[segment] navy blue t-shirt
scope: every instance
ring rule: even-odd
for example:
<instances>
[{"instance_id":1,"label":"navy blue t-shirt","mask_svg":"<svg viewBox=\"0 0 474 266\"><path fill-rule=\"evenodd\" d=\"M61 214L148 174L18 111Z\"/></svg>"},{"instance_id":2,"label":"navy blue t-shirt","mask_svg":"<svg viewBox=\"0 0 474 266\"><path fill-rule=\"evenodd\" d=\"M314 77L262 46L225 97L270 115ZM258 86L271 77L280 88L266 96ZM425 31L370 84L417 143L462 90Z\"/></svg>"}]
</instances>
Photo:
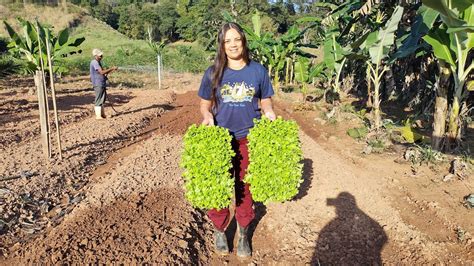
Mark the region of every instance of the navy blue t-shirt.
<instances>
[{"instance_id":1,"label":"navy blue t-shirt","mask_svg":"<svg viewBox=\"0 0 474 266\"><path fill-rule=\"evenodd\" d=\"M271 97L274 93L267 71L262 65L254 61L250 61L243 69L236 70L225 68L220 85L216 92L217 100L217 110L215 114L216 125L229 129L230 133L237 139L241 139L247 136L250 128L254 127L253 118L260 119L261 115L260 109L258 105L258 100ZM198 94L204 100L211 100L212 86L212 66L206 70L201 83Z\"/></svg>"}]
</instances>

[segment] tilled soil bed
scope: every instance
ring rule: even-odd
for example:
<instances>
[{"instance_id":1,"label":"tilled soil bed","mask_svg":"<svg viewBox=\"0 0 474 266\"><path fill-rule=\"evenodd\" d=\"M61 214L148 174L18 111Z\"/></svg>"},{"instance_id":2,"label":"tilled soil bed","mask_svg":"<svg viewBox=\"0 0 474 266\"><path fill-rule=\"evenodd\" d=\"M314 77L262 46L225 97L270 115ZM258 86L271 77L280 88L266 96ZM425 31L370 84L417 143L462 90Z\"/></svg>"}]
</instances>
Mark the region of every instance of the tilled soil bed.
<instances>
[{"instance_id":1,"label":"tilled soil bed","mask_svg":"<svg viewBox=\"0 0 474 266\"><path fill-rule=\"evenodd\" d=\"M34 99L12 90L0 91L1 101L10 104L10 108L0 108L2 124L7 125L2 133L0 176L12 180L0 182L1 219L0 230L0 263L5 265L38 263L45 264L109 263L126 264L148 263L153 264L319 264L435 264L439 263L462 264L474 263L473 245L470 233L474 228L472 221L459 218L472 216L470 210L454 204L451 210L444 210L445 201L428 200L426 204L419 199L424 195L414 193L409 186L413 180L405 178L406 165L393 165L393 158L360 158L345 137L325 137L329 129L317 126L307 113L295 113L288 102L281 101L276 104L277 114L297 120L301 128L301 138L304 156L304 181L296 198L286 203L256 204L257 216L250 229L253 251L253 257L242 260L235 256L235 219L229 225L227 232L232 251L231 255L219 256L213 250L212 226L202 211L193 209L184 198L183 182L179 165L183 134L189 125L200 122L199 101L194 90L199 87L200 76L175 74L170 76L161 91L150 88L138 89L110 89L109 94L118 114L104 121L97 121L91 116L90 90L72 88L84 84L82 80L65 84L59 93L60 117L71 116L62 120L63 161L55 158L47 161L42 155L38 134ZM458 182L444 190L467 192L469 184ZM464 240L457 239L453 227L464 229ZM447 233L430 233L430 224ZM414 206L426 206L426 210L410 213ZM23 107L15 109L20 100ZM437 186L432 191L443 189Z\"/></svg>"}]
</instances>

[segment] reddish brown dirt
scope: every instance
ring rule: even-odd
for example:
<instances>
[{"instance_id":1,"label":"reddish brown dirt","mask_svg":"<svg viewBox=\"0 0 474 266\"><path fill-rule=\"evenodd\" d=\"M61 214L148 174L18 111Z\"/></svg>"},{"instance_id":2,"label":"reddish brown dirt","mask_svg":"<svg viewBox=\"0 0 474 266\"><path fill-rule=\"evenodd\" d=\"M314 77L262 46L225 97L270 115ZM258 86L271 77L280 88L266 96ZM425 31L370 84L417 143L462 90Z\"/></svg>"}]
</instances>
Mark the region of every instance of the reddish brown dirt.
<instances>
[{"instance_id":1,"label":"reddish brown dirt","mask_svg":"<svg viewBox=\"0 0 474 266\"><path fill-rule=\"evenodd\" d=\"M314 119L321 116L318 112L294 112L291 102L284 100L276 102L276 114L296 120L302 129L301 138L304 156L304 181L296 198L287 203L256 204L257 217L250 229L253 249L253 258L239 260L232 245L232 254L221 257L213 252L212 227L203 212L192 208L184 198L180 167L181 139L188 125L201 122L196 91L201 77L185 74L169 74L162 91L151 89L156 85L143 76L142 81L148 84L144 89L111 88L110 92L118 114L105 121L95 121L90 114L90 91L82 89L85 84L81 78L63 84L60 90L62 109L60 116L70 115L78 118L64 121L62 125L64 162L42 158L37 134L30 126L35 120L34 99L12 89L3 89L0 93L2 103L8 102L10 108L2 108L2 123L8 124L2 136L0 176L4 177L21 176L10 181L0 183L1 221L0 264L118 263L191 264L397 264L474 264L473 244L471 235L474 230L472 211L459 204L462 197L472 191L472 177L447 183L439 181L447 170L443 164L434 170L422 166L414 176L408 164L393 163L400 154L360 155L362 146L346 136L345 130L353 122L321 125ZM235 243L236 221L232 221L226 232L231 243ZM26 108L16 107L19 100Z\"/></svg>"}]
</instances>

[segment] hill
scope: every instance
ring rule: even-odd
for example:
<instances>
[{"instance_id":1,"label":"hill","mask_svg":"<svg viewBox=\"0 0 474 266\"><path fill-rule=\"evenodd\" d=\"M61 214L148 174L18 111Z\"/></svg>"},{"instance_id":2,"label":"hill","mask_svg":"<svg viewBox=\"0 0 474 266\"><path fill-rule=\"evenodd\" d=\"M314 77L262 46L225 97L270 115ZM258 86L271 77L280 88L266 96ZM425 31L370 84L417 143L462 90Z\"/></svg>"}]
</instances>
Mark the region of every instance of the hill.
<instances>
[{"instance_id":1,"label":"hill","mask_svg":"<svg viewBox=\"0 0 474 266\"><path fill-rule=\"evenodd\" d=\"M0 16L17 30L19 30L19 26L15 18L20 17L30 20L38 19L41 23L51 26L56 33L66 27L70 28L71 37L85 37L85 41L81 46L81 53L62 59L60 63L65 65L73 72L79 72L88 71L88 66L92 56L91 52L93 48L99 48L103 50L105 54L104 59L105 66L115 65L120 67L124 67L129 69L138 68L138 70L152 70L156 63L156 56L150 48L146 40L133 40L122 34L103 22L98 20L90 15L87 10L71 4L66 6L54 7L30 5L9 4L11 5L0 5ZM185 43L181 42L178 44L173 44L168 46L165 50L163 56L163 62L166 70L197 72L203 71L209 65L201 63L208 61L208 55L200 45L196 43ZM0 37L6 37L8 35L4 27L0 27Z\"/></svg>"}]
</instances>

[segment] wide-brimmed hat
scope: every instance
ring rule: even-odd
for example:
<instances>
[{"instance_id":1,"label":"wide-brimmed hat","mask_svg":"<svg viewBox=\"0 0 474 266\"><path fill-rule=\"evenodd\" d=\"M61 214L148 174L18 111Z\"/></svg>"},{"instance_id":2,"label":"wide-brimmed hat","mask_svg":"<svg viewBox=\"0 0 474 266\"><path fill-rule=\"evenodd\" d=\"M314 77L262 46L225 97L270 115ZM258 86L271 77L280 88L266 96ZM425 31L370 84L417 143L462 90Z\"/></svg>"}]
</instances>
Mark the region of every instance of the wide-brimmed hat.
<instances>
[{"instance_id":1,"label":"wide-brimmed hat","mask_svg":"<svg viewBox=\"0 0 474 266\"><path fill-rule=\"evenodd\" d=\"M96 48L92 50L92 55L95 56L102 56L103 54L103 52L99 49Z\"/></svg>"}]
</instances>

